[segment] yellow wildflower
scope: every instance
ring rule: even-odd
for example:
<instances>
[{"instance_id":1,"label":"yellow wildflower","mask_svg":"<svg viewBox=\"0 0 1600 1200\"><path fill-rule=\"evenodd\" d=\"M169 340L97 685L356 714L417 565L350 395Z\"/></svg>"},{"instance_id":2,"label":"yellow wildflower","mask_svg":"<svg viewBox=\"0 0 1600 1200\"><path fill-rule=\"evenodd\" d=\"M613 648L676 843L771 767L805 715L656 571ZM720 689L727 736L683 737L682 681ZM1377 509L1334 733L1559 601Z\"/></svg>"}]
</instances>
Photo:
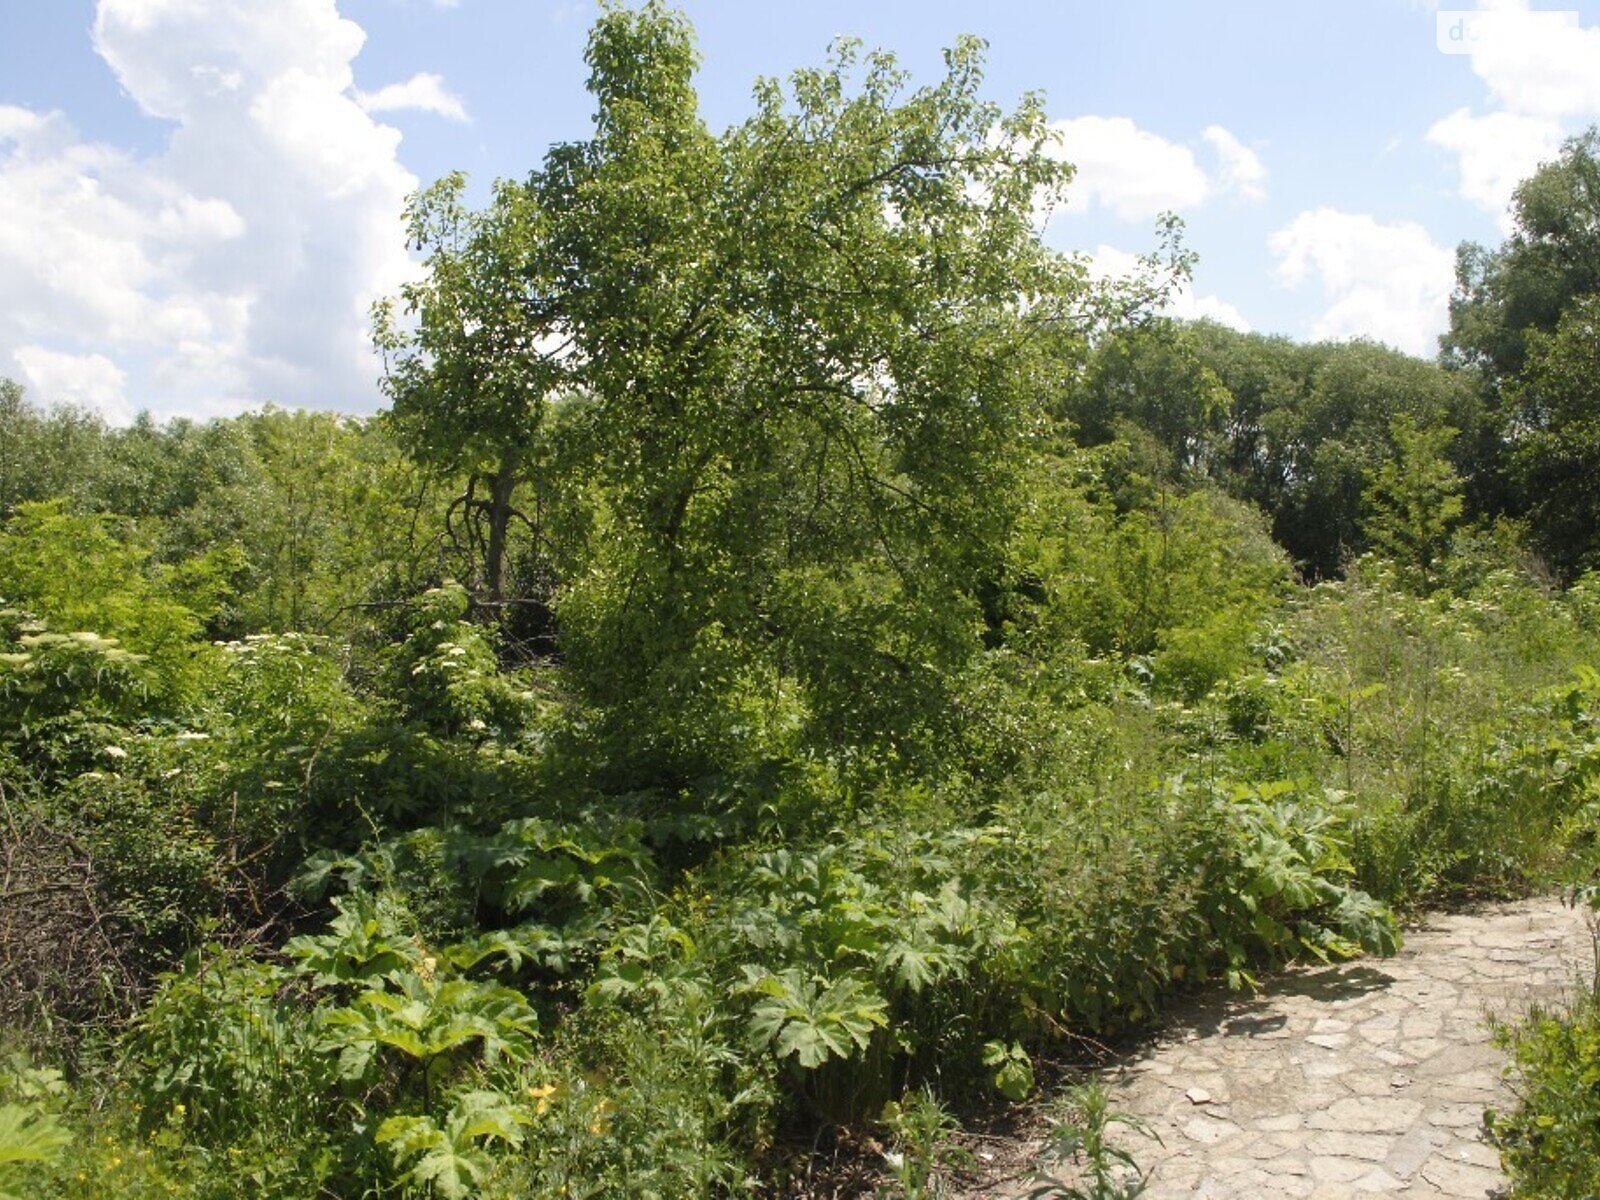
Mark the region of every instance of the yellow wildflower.
<instances>
[{"instance_id":1,"label":"yellow wildflower","mask_svg":"<svg viewBox=\"0 0 1600 1200\"><path fill-rule=\"evenodd\" d=\"M529 1096L536 1100L535 1115L543 1115L551 1108L552 1100L558 1090L557 1086L553 1084L548 1084L538 1087L531 1087L527 1089Z\"/></svg>"}]
</instances>

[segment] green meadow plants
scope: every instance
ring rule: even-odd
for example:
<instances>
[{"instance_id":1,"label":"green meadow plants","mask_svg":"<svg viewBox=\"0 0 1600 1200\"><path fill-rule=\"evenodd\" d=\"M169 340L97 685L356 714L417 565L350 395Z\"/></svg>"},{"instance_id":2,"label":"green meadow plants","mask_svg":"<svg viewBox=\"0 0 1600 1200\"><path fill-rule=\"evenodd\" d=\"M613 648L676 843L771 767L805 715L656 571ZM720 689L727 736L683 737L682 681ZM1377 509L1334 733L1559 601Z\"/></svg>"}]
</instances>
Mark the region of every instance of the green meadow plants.
<instances>
[{"instance_id":1,"label":"green meadow plants","mask_svg":"<svg viewBox=\"0 0 1600 1200\"><path fill-rule=\"evenodd\" d=\"M1139 1117L1114 1109L1108 1088L1097 1080L1075 1086L1057 1100L1041 1159L1062 1175L1041 1171L1028 1195L1029 1200L1134 1200L1145 1193L1149 1173L1140 1170L1135 1154L1118 1143L1113 1135L1119 1127L1133 1134L1160 1140L1151 1127Z\"/></svg>"},{"instance_id":2,"label":"green meadow plants","mask_svg":"<svg viewBox=\"0 0 1600 1200\"><path fill-rule=\"evenodd\" d=\"M1523 1021L1498 1028L1498 1039L1513 1054L1516 1106L1508 1112L1490 1112L1485 1122L1513 1184L1511 1195L1520 1200L1581 1200L1593 1194L1594 1181L1600 1174L1600 1131L1594 1117L1600 1105L1600 1003L1592 992L1566 1011L1536 1010Z\"/></svg>"},{"instance_id":3,"label":"green meadow plants","mask_svg":"<svg viewBox=\"0 0 1600 1200\"><path fill-rule=\"evenodd\" d=\"M880 1119L891 1143L882 1155L893 1182L892 1186L880 1193L887 1200L939 1200L951 1194L949 1180L952 1172L973 1163L972 1155L952 1142L959 1125L929 1089L924 1088L886 1105Z\"/></svg>"},{"instance_id":4,"label":"green meadow plants","mask_svg":"<svg viewBox=\"0 0 1600 1200\"><path fill-rule=\"evenodd\" d=\"M1256 987L1285 964L1395 952L1400 912L1594 879L1600 848L1600 590L1581 531L1510 495L1533 453L1584 460L1554 434L1583 427L1586 301L1539 336L1501 329L1480 288L1527 267L1516 244L1463 284L1460 334L1530 342L1532 376L1482 378L1367 344L1305 346L1158 315L1192 263L1174 220L1135 280L1107 284L1039 239L1035 215L1072 182L1038 96L1008 112L982 99L982 44L963 38L920 88L890 55L839 42L823 66L757 84L749 118L720 131L705 119L689 22L657 0L603 4L585 51L595 125L471 211L464 176L423 188L406 207L421 274L374 317L392 410L370 419L275 411L111 429L79 412L36 409L0 380L0 980L0 1039L42 1065L0 1069L0 1193L148 1200L703 1198L772 1194L819 1167L818 1147L882 1147L885 1196L946 1195L960 1167L955 1130L1029 1102L1069 1047L1147 1028L1185 990ZM1525 1106L1495 1124L1512 1171L1538 1182L1592 1158L1592 1005L1506 1034L1522 1064ZM1091 1084L1058 1101L1043 1196L1122 1200L1139 1194L1133 1123ZM1451 367L1522 369L1460 339Z\"/></svg>"},{"instance_id":5,"label":"green meadow plants","mask_svg":"<svg viewBox=\"0 0 1600 1200\"><path fill-rule=\"evenodd\" d=\"M25 1200L42 1181L42 1169L59 1162L74 1136L62 1122L58 1111L68 1091L60 1071L35 1068L19 1055L0 1071L0 1200Z\"/></svg>"}]
</instances>

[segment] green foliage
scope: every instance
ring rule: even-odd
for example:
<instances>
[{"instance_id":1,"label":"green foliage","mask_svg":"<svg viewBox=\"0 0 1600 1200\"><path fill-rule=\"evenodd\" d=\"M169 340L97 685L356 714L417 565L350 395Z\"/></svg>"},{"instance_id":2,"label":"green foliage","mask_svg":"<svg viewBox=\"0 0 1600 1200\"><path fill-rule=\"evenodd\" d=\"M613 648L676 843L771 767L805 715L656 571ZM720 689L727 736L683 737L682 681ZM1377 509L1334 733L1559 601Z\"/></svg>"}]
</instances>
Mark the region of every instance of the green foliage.
<instances>
[{"instance_id":1,"label":"green foliage","mask_svg":"<svg viewBox=\"0 0 1600 1200\"><path fill-rule=\"evenodd\" d=\"M20 504L76 494L92 479L107 435L99 416L69 407L60 407L46 413L28 402L22 387L10 379L0 378L0 520L11 516Z\"/></svg>"},{"instance_id":2,"label":"green foliage","mask_svg":"<svg viewBox=\"0 0 1600 1200\"><path fill-rule=\"evenodd\" d=\"M1081 1173L1077 1183L1041 1171L1032 1190L1027 1193L1029 1200L1132 1200L1144 1194L1149 1172L1140 1172L1134 1154L1109 1140L1108 1135L1116 1125L1161 1141L1149 1125L1136 1116L1113 1110L1105 1084L1095 1081L1076 1086L1057 1102L1057 1110L1041 1158L1052 1165L1078 1164L1081 1160Z\"/></svg>"},{"instance_id":3,"label":"green foliage","mask_svg":"<svg viewBox=\"0 0 1600 1200\"><path fill-rule=\"evenodd\" d=\"M1474 490L1485 495L1493 511L1528 520L1535 545L1567 579L1588 565L1593 555L1593 502L1586 436L1592 429L1592 361L1594 297L1600 290L1600 131L1593 128L1565 143L1560 156L1544 164L1518 187L1511 206L1512 232L1494 251L1466 242L1458 250L1456 290L1451 302L1451 329L1442 341L1446 362L1475 369L1491 420L1477 439L1479 464Z\"/></svg>"},{"instance_id":4,"label":"green foliage","mask_svg":"<svg viewBox=\"0 0 1600 1200\"><path fill-rule=\"evenodd\" d=\"M1457 431L1444 426L1420 427L1408 416L1401 416L1391 425L1396 452L1380 466L1368 485L1365 500L1368 509L1367 532L1375 551L1391 560L1403 574L1426 592L1434 587L1436 564L1447 549L1451 530L1463 513L1459 476L1444 455Z\"/></svg>"},{"instance_id":5,"label":"green foliage","mask_svg":"<svg viewBox=\"0 0 1600 1200\"><path fill-rule=\"evenodd\" d=\"M324 1139L319 1127L333 1115L326 1095L334 1078L326 1059L318 1053L313 1029L304 1019L305 1001L278 967L211 945L190 954L180 970L168 976L140 1019L129 1048L138 1069L131 1077L147 1129L162 1126L175 1112L188 1137L212 1146L249 1145L301 1151L312 1161Z\"/></svg>"},{"instance_id":6,"label":"green foliage","mask_svg":"<svg viewBox=\"0 0 1600 1200\"><path fill-rule=\"evenodd\" d=\"M376 1142L389 1147L398 1165L406 1169L406 1180L415 1187L448 1200L459 1200L471 1196L491 1165L483 1147L497 1143L515 1150L524 1142L523 1126L531 1120L524 1112L511 1106L504 1094L492 1091L469 1091L458 1096L441 1126L428 1116L399 1116L387 1118L377 1129Z\"/></svg>"},{"instance_id":7,"label":"green foliage","mask_svg":"<svg viewBox=\"0 0 1600 1200\"><path fill-rule=\"evenodd\" d=\"M151 669L147 677L153 699L171 704L185 698L196 682L204 651L197 643L203 617L175 596L173 573L151 562L151 550L134 535L120 534L111 518L72 514L58 501L22 505L0 531L0 594L30 610L51 626L64 631L88 630L117 640L127 651L146 657Z\"/></svg>"},{"instance_id":8,"label":"green foliage","mask_svg":"<svg viewBox=\"0 0 1600 1200\"><path fill-rule=\"evenodd\" d=\"M1032 1059L1018 1042L1007 1043L991 1040L983 1046L982 1064L993 1071L991 1082L998 1093L1010 1102L1020 1104L1032 1094L1035 1081Z\"/></svg>"},{"instance_id":9,"label":"green foliage","mask_svg":"<svg viewBox=\"0 0 1600 1200\"><path fill-rule=\"evenodd\" d=\"M22 1200L35 1194L44 1169L59 1162L75 1137L62 1122L58 1113L67 1090L60 1071L34 1068L21 1056L13 1058L8 1069L0 1069L0 1200Z\"/></svg>"},{"instance_id":10,"label":"green foliage","mask_svg":"<svg viewBox=\"0 0 1600 1200\"><path fill-rule=\"evenodd\" d=\"M88 1197L543 1196L719 1197L770 1190L822 1127L880 1131L900 1194L936 1196L950 1180L955 1107L1024 1102L1065 1039L1146 1025L1178 991L1217 982L1245 990L1282 963L1394 952L1397 908L1594 877L1600 859L1600 601L1592 574L1557 593L1530 547L1570 579L1589 563L1582 502L1518 508L1500 485L1565 486L1588 471L1594 320L1576 259L1589 138L1520 193L1518 231L1460 317L1461 352L1488 367L1523 284L1560 304L1526 323L1517 373L1479 381L1366 343L1315 346L1139 317L1191 264L1172 221L1138 281L1104 289L1038 241L1034 216L1069 180L1034 96L1008 115L982 99L980 45L961 41L931 85L915 89L891 57L841 42L826 66L757 85L753 116L719 133L699 115L693 34L678 13L606 4L587 47L596 125L470 212L460 176L419 192L406 214L425 274L376 318L393 413L370 421L286 411L116 429L0 391L0 852L31 882L0 897L0 962L50 962L73 1006L27 996L22 1044L59 1049L78 1074L58 1095L35 1072L0 1076L0 1139L3 1187ZM1585 1110L1587 1012L1525 1035L1530 1077L1568 1080L1503 1128L1508 1157L1534 1162ZM1052 1152L1082 1175L1040 1181L1039 1196L1135 1196L1142 1178L1105 1136L1121 1119L1092 1088L1065 1100Z\"/></svg>"},{"instance_id":11,"label":"green foliage","mask_svg":"<svg viewBox=\"0 0 1600 1200\"><path fill-rule=\"evenodd\" d=\"M351 1081L370 1081L380 1053L391 1051L402 1061L415 1061L427 1103L436 1079L469 1049L481 1055L490 1069L504 1056L525 1057L538 1030L538 1018L520 994L506 987L458 978L438 981L434 962L425 956L412 970L387 978L382 986L361 993L350 1004L324 1013L322 1049L338 1054L340 1076Z\"/></svg>"},{"instance_id":12,"label":"green foliage","mask_svg":"<svg viewBox=\"0 0 1600 1200\"><path fill-rule=\"evenodd\" d=\"M225 1150L228 1163L248 1173L265 1195L301 1195L304 1188L384 1179L386 1161L399 1177L442 1195L466 1196L490 1164L490 1147L515 1149L531 1117L509 1098L533 1053L541 1022L523 995L512 988L459 975L456 961L482 961L451 946L432 954L405 926L406 913L391 901L358 894L340 902L328 931L291 940L287 967L208 947L167 978L142 1018L132 1046L146 1131L181 1127L185 1151L202 1155Z\"/></svg>"},{"instance_id":13,"label":"green foliage","mask_svg":"<svg viewBox=\"0 0 1600 1200\"><path fill-rule=\"evenodd\" d=\"M1352 805L1352 858L1360 885L1381 898L1424 897L1462 891L1514 891L1549 873L1562 853L1562 828L1582 802L1557 785L1562 763L1585 733L1571 725L1564 699L1573 671L1595 651L1566 606L1542 592L1535 582L1503 567L1487 573L1472 592L1419 597L1376 568L1343 584L1318 587L1294 616L1303 653L1280 676L1277 723L1286 734L1319 743L1336 757L1329 780Z\"/></svg>"},{"instance_id":14,"label":"green foliage","mask_svg":"<svg viewBox=\"0 0 1600 1200\"><path fill-rule=\"evenodd\" d=\"M785 730L821 746L853 745L899 756L926 752L951 722L949 677L973 650L980 626L969 580L1013 518L1018 455L1036 415L1041 382L1066 368L1056 350L1076 344L1073 303L1085 292L1081 268L1038 243L1032 206L1066 180L1035 97L1008 116L979 99L979 45L966 40L950 51L943 80L907 95L894 60L841 43L830 66L758 87L756 115L720 136L703 125L692 84L693 36L680 15L652 5L606 9L587 47L597 124L588 141L554 148L525 186L501 184L484 214L462 212L458 178L422 195L413 209L414 234L430 248L430 277L405 297L421 320L414 338L380 314L398 413L424 431L432 454L486 459L493 474L488 561L522 455L537 454L555 393L571 413L542 471L553 499L602 490L583 555L572 560L556 608L573 678L603 717L620 774L697 778Z\"/></svg>"},{"instance_id":15,"label":"green foliage","mask_svg":"<svg viewBox=\"0 0 1600 1200\"><path fill-rule=\"evenodd\" d=\"M1593 129L1568 141L1559 157L1545 164L1518 186L1511 208L1513 234L1495 251L1466 242L1458 253L1456 292L1451 301L1451 329L1443 341L1448 356L1456 361L1481 367L1493 382L1515 377L1525 364L1530 334L1554 330L1565 308L1576 298L1600 292L1600 153L1600 133Z\"/></svg>"},{"instance_id":16,"label":"green foliage","mask_svg":"<svg viewBox=\"0 0 1600 1200\"><path fill-rule=\"evenodd\" d=\"M4 1200L22 1200L23 1192L10 1190L11 1184L20 1174L18 1169L25 1164L55 1162L62 1150L71 1140L71 1136L52 1115L31 1110L21 1105L0 1105L0 1197Z\"/></svg>"},{"instance_id":17,"label":"green foliage","mask_svg":"<svg viewBox=\"0 0 1600 1200\"><path fill-rule=\"evenodd\" d=\"M115 725L131 721L143 711L155 684L146 659L122 647L117 640L86 631L69 634L54 632L42 621L14 608L0 608L0 692L6 703L0 710L0 734L23 759L38 763L44 769L84 768L104 762L103 752L115 741Z\"/></svg>"},{"instance_id":18,"label":"green foliage","mask_svg":"<svg viewBox=\"0 0 1600 1200\"><path fill-rule=\"evenodd\" d=\"M1158 461L1155 473L1190 479L1203 478L1267 513L1273 536L1309 577L1324 578L1341 574L1346 560L1370 548L1364 501L1382 464L1392 459L1391 424L1401 418L1423 429L1447 425L1467 432L1454 446L1453 466L1475 481L1496 469L1498 451L1470 379L1370 343L1301 345L1201 322L1187 327L1140 329L1105 341L1097 351L1086 386L1069 397L1065 415L1077 425L1084 443L1097 446L1121 438L1147 439Z\"/></svg>"},{"instance_id":19,"label":"green foliage","mask_svg":"<svg viewBox=\"0 0 1600 1200\"><path fill-rule=\"evenodd\" d=\"M1498 1029L1499 1040L1511 1051L1515 1065L1516 1109L1507 1113L1491 1112L1486 1121L1512 1185L1511 1196L1523 1200L1580 1200L1593 1194L1594 1182L1600 1175L1600 1061L1600 1003L1592 993L1567 1012L1536 1011L1521 1022Z\"/></svg>"},{"instance_id":20,"label":"green foliage","mask_svg":"<svg viewBox=\"0 0 1600 1200\"><path fill-rule=\"evenodd\" d=\"M424 726L431 734L446 738L495 733L504 737L519 733L529 718L532 695L499 672L494 652L482 628L466 620L470 600L462 587L451 582L420 595L408 618L410 636L396 654L391 668L395 690L404 696L403 717Z\"/></svg>"},{"instance_id":21,"label":"green foliage","mask_svg":"<svg viewBox=\"0 0 1600 1200\"><path fill-rule=\"evenodd\" d=\"M1511 453L1511 470L1529 500L1528 517L1536 545L1565 578L1600 563L1600 544L1594 532L1600 504L1594 481L1600 465L1600 394L1595 383L1600 366L1600 294L1574 301L1563 313L1555 331L1530 333L1527 368L1508 389L1517 434Z\"/></svg>"},{"instance_id":22,"label":"green foliage","mask_svg":"<svg viewBox=\"0 0 1600 1200\"><path fill-rule=\"evenodd\" d=\"M923 1089L885 1106L881 1118L894 1149L885 1152L884 1158L896 1185L893 1191L885 1189L879 1195L896 1200L937 1200L950 1194L946 1180L947 1169L970 1163L970 1155L952 1144L951 1136L959 1127L930 1090Z\"/></svg>"},{"instance_id":23,"label":"green foliage","mask_svg":"<svg viewBox=\"0 0 1600 1200\"><path fill-rule=\"evenodd\" d=\"M887 1024L885 1001L867 983L848 977L833 981L804 978L797 972L763 973L752 969L747 987L760 998L753 1007L750 1020L751 1038L762 1048L770 1045L779 1060L792 1056L802 1069L813 1069L832 1059L848 1059L868 1047L874 1030Z\"/></svg>"},{"instance_id":24,"label":"green foliage","mask_svg":"<svg viewBox=\"0 0 1600 1200\"><path fill-rule=\"evenodd\" d=\"M134 935L140 950L133 962L142 973L169 965L196 941L209 915L220 911L226 884L223 864L227 854L217 831L186 810L180 799L153 785L144 770L144 748L131 741L126 759L106 758L100 770L87 771L62 787L53 800L52 825L74 834L93 862L105 915Z\"/></svg>"}]
</instances>

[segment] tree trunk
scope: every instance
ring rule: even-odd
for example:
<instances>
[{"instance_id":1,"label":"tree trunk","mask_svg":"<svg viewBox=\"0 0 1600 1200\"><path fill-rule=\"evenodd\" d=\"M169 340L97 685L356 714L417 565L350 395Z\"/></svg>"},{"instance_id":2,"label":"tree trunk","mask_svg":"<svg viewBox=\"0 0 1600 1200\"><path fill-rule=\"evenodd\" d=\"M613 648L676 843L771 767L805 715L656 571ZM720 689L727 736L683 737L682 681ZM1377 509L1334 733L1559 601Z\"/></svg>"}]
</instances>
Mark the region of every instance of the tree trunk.
<instances>
[{"instance_id":1,"label":"tree trunk","mask_svg":"<svg viewBox=\"0 0 1600 1200\"><path fill-rule=\"evenodd\" d=\"M491 479L491 494L488 509L488 531L485 569L489 603L497 605L504 599L505 563L509 525L512 514L512 498L517 479L514 456L507 454L498 471Z\"/></svg>"}]
</instances>

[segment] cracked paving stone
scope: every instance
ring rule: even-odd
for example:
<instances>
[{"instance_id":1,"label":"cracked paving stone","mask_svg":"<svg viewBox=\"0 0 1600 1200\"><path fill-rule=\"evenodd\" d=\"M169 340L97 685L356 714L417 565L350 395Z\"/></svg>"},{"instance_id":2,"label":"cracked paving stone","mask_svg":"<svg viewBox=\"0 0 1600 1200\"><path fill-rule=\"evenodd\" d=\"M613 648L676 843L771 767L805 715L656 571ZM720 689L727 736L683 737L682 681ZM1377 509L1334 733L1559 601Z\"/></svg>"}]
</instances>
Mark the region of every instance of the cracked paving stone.
<instances>
[{"instance_id":1,"label":"cracked paving stone","mask_svg":"<svg viewBox=\"0 0 1600 1200\"><path fill-rule=\"evenodd\" d=\"M1490 1038L1485 1017L1513 1018L1532 1004L1555 1004L1571 997L1593 954L1583 916L1549 897L1458 914L1434 915L1409 935L1398 957L1287 971L1252 998L1199 994L1175 1007L1163 1036L1107 1075L1116 1109L1147 1121L1160 1142L1118 1128L1114 1139L1149 1172L1148 1200L1348 1200L1352 1197L1398 1195L1484 1200L1505 1183L1494 1150L1478 1138L1485 1106L1508 1107L1513 1101L1502 1071L1505 1057ZM1026 1195L1013 1181L966 1193L968 1200Z\"/></svg>"}]
</instances>

